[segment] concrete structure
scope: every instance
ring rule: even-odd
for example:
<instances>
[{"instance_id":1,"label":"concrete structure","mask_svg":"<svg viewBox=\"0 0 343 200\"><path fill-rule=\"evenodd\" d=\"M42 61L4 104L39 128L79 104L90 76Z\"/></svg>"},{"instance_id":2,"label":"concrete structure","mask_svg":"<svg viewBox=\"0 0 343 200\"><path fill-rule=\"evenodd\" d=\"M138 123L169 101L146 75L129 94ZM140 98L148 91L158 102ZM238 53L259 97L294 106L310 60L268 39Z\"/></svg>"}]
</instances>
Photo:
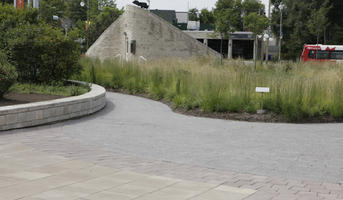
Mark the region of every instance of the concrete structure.
<instances>
[{"instance_id":1,"label":"concrete structure","mask_svg":"<svg viewBox=\"0 0 343 200\"><path fill-rule=\"evenodd\" d=\"M104 88L100 86L93 84L91 87L91 91L85 94L78 96L59 99L48 101L32 103L10 106L5 106L0 108L0 131L19 128L29 127L60 121L91 114L101 109L105 106L106 102L106 98L105 96L106 92Z\"/></svg>"},{"instance_id":2,"label":"concrete structure","mask_svg":"<svg viewBox=\"0 0 343 200\"><path fill-rule=\"evenodd\" d=\"M96 57L102 60L107 59L113 59L119 56L125 57L126 60L135 59L142 57L149 59L156 59L170 57L184 58L202 56L221 57L218 53L195 39L191 37L163 19L148 11L137 7L128 5L123 15L110 26L87 51L86 55L92 57Z\"/></svg>"},{"instance_id":3,"label":"concrete structure","mask_svg":"<svg viewBox=\"0 0 343 200\"><path fill-rule=\"evenodd\" d=\"M235 32L230 35L229 39L223 39L223 56L230 59L232 58L236 58L253 59L256 55L258 59L259 58L261 47L260 42L255 42L255 38L252 32ZM196 39L201 42L202 42L207 46L219 52L220 52L220 36L213 31L182 31L185 33ZM254 52L257 47L257 54Z\"/></svg>"}]
</instances>

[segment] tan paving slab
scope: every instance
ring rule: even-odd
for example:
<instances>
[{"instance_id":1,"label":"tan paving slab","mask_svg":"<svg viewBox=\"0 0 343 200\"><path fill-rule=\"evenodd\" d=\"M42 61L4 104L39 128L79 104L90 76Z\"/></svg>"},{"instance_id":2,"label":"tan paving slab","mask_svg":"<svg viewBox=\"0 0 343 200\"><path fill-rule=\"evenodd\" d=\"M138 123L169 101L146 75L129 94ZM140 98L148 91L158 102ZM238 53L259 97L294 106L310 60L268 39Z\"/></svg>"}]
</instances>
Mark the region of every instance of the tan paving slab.
<instances>
[{"instance_id":1,"label":"tan paving slab","mask_svg":"<svg viewBox=\"0 0 343 200\"><path fill-rule=\"evenodd\" d=\"M70 186L65 186L67 187L64 187L47 191L34 196L32 197L39 198L46 200L73 200L81 197L85 197L88 196L93 193L95 193L99 190L87 188L83 188Z\"/></svg>"},{"instance_id":2,"label":"tan paving slab","mask_svg":"<svg viewBox=\"0 0 343 200\"><path fill-rule=\"evenodd\" d=\"M72 184L71 186L80 188L89 189L95 189L99 191L109 189L125 184L129 182L128 180L120 179L116 179L108 177L100 177L102 178L97 178L89 180L84 182L80 182L75 184Z\"/></svg>"},{"instance_id":3,"label":"tan paving slab","mask_svg":"<svg viewBox=\"0 0 343 200\"><path fill-rule=\"evenodd\" d=\"M43 173L34 172L26 171L21 171L21 172L6 174L3 175L4 177L17 178L28 180L33 180L43 178L49 176L51 176L51 174Z\"/></svg>"},{"instance_id":4,"label":"tan paving slab","mask_svg":"<svg viewBox=\"0 0 343 200\"><path fill-rule=\"evenodd\" d=\"M1 157L0 161L4 161L0 166L0 170L5 169L0 174L0 200L78 200L126 200L130 199L147 200L176 200L189 199L195 197L199 199L207 199L211 200L230 199L240 200L254 192L253 190L244 189L194 182L130 172L79 161L75 160L69 160L44 153L33 150L29 152L17 152L13 154L16 158L11 159L11 153L5 155ZM22 149L26 148L20 145L14 145L6 147L15 151ZM7 168L10 165L18 162L20 167L11 169ZM56 158L56 162L48 164ZM43 158L47 160L40 163ZM28 170L22 170L23 167ZM43 162L44 166L40 166Z\"/></svg>"},{"instance_id":5,"label":"tan paving slab","mask_svg":"<svg viewBox=\"0 0 343 200\"><path fill-rule=\"evenodd\" d=\"M18 152L27 151L33 150L33 148L19 143L14 143L12 144L0 145L0 156L11 154Z\"/></svg>"},{"instance_id":6,"label":"tan paving slab","mask_svg":"<svg viewBox=\"0 0 343 200\"><path fill-rule=\"evenodd\" d=\"M125 184L118 187L112 188L114 189L107 190L107 192L111 192L117 194L121 194L127 196L136 197L149 193L156 191L158 188L151 186L147 186L136 184Z\"/></svg>"},{"instance_id":7,"label":"tan paving slab","mask_svg":"<svg viewBox=\"0 0 343 200\"><path fill-rule=\"evenodd\" d=\"M219 187L192 198L192 200L241 200L251 195L256 192L255 190L240 188L231 187L227 186L219 186Z\"/></svg>"},{"instance_id":8,"label":"tan paving slab","mask_svg":"<svg viewBox=\"0 0 343 200\"><path fill-rule=\"evenodd\" d=\"M106 191L104 192L96 193L96 194L85 197L78 199L79 200L129 200L133 199L133 196L129 195L121 194L112 192L108 192Z\"/></svg>"},{"instance_id":9,"label":"tan paving slab","mask_svg":"<svg viewBox=\"0 0 343 200\"><path fill-rule=\"evenodd\" d=\"M25 179L21 179L17 178L6 177L0 176L0 188L3 187L5 187L13 185L26 181Z\"/></svg>"}]
</instances>

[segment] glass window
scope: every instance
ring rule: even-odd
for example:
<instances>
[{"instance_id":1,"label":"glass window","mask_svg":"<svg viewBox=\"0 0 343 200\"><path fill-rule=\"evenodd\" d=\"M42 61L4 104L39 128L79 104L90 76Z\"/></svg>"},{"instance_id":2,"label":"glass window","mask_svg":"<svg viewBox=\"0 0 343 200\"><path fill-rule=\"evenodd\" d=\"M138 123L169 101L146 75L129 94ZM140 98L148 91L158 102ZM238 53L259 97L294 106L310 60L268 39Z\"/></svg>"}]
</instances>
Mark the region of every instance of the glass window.
<instances>
[{"instance_id":1,"label":"glass window","mask_svg":"<svg viewBox=\"0 0 343 200\"><path fill-rule=\"evenodd\" d=\"M310 50L309 53L308 57L312 59L315 59L315 55L314 50Z\"/></svg>"},{"instance_id":2,"label":"glass window","mask_svg":"<svg viewBox=\"0 0 343 200\"><path fill-rule=\"evenodd\" d=\"M343 51L333 51L332 53L331 51L331 55L330 58L332 59L343 60Z\"/></svg>"},{"instance_id":3,"label":"glass window","mask_svg":"<svg viewBox=\"0 0 343 200\"><path fill-rule=\"evenodd\" d=\"M330 52L328 51L317 51L317 57L315 58L320 59L329 59L329 56Z\"/></svg>"}]
</instances>

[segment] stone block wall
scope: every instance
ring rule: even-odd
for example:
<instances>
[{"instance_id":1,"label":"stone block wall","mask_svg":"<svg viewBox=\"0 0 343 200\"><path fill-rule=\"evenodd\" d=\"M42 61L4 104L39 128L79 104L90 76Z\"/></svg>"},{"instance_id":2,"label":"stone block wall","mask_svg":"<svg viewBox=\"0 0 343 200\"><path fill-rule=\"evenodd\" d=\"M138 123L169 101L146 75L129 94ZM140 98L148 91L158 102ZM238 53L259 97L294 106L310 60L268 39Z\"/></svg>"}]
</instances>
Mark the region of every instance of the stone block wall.
<instances>
[{"instance_id":1,"label":"stone block wall","mask_svg":"<svg viewBox=\"0 0 343 200\"><path fill-rule=\"evenodd\" d=\"M74 118L89 115L103 108L106 104L106 90L102 87L98 85L94 84L91 87L91 91L85 94L78 96L59 99L48 101L24 104L9 106L0 107L0 131L21 128L34 126L51 123Z\"/></svg>"}]
</instances>

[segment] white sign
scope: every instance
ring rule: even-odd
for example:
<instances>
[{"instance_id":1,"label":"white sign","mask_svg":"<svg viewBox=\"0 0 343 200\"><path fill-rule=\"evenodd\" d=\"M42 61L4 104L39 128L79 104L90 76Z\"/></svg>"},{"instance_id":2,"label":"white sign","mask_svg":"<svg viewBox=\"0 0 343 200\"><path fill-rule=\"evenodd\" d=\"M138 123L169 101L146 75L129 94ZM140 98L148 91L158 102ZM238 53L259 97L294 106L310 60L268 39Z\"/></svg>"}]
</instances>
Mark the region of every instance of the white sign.
<instances>
[{"instance_id":1,"label":"white sign","mask_svg":"<svg viewBox=\"0 0 343 200\"><path fill-rule=\"evenodd\" d=\"M256 87L256 92L261 93L269 93L270 92L270 88L266 87Z\"/></svg>"}]
</instances>

